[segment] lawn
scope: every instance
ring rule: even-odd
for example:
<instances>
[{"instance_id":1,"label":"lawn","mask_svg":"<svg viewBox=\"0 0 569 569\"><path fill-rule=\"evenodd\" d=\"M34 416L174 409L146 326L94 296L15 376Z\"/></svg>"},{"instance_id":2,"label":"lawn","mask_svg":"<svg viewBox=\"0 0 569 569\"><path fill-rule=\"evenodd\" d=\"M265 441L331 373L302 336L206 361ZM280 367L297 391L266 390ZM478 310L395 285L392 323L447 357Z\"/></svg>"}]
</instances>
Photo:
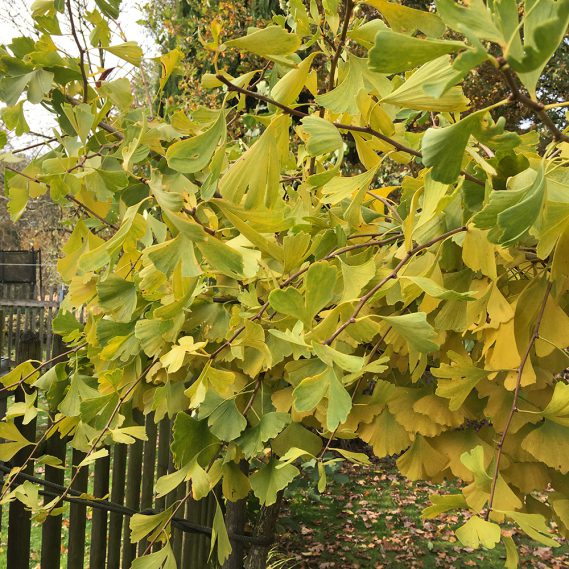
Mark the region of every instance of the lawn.
<instances>
[{"instance_id":1,"label":"lawn","mask_svg":"<svg viewBox=\"0 0 569 569\"><path fill-rule=\"evenodd\" d=\"M452 530L460 525L462 517L447 515L444 519L422 520L420 511L430 504L429 495L433 493L449 493L458 490L450 484L435 485L408 481L397 473L393 465L388 462L376 462L370 467L345 464L329 479L328 489L321 495L315 492L310 473L286 495L286 505L280 523L278 553L291 560L282 568L312 569L453 568L477 567L489 569L504 567L505 551L501 544L492 550L473 550L462 547L455 537ZM559 569L569 567L569 545L566 541L558 548L542 547L515 533L514 538L519 547L521 567L529 569Z\"/></svg>"}]
</instances>

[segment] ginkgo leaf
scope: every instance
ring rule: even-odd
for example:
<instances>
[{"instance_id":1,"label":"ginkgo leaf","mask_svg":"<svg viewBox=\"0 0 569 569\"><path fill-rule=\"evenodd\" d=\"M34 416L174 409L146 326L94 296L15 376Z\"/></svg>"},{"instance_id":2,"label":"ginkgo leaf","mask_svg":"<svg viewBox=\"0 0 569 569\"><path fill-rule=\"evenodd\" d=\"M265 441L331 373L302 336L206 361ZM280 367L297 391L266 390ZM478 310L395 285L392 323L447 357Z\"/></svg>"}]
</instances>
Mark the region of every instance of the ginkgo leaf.
<instances>
[{"instance_id":1,"label":"ginkgo leaf","mask_svg":"<svg viewBox=\"0 0 569 569\"><path fill-rule=\"evenodd\" d=\"M135 41L129 41L124 43L101 48L128 62L135 66L139 66L142 60L143 52L140 46Z\"/></svg>"},{"instance_id":2,"label":"ginkgo leaf","mask_svg":"<svg viewBox=\"0 0 569 569\"><path fill-rule=\"evenodd\" d=\"M464 508L467 506L466 502L463 495L459 493L459 494L440 495L436 494L429 495L432 505L426 508L422 511L422 517L425 519L430 519L438 517L441 513L445 513L449 511Z\"/></svg>"},{"instance_id":3,"label":"ginkgo leaf","mask_svg":"<svg viewBox=\"0 0 569 569\"><path fill-rule=\"evenodd\" d=\"M490 230L488 236L490 241L506 246L512 245L527 233L537 219L545 196L545 181L543 169L541 167L537 170L529 169L509 179L507 191L492 191L489 202L479 213L474 216L472 220L477 227Z\"/></svg>"},{"instance_id":4,"label":"ginkgo leaf","mask_svg":"<svg viewBox=\"0 0 569 569\"><path fill-rule=\"evenodd\" d=\"M269 506L276 502L278 492L287 487L294 478L300 474L299 470L291 464L287 464L281 463L277 458L271 458L268 463L264 465L257 471L250 476L250 481L254 494L258 498L262 505Z\"/></svg>"},{"instance_id":5,"label":"ginkgo leaf","mask_svg":"<svg viewBox=\"0 0 569 569\"><path fill-rule=\"evenodd\" d=\"M465 524L456 530L456 536L464 546L478 549L480 545L488 549L493 549L500 540L501 534L500 527L498 524L485 520L478 516L472 516Z\"/></svg>"},{"instance_id":6,"label":"ginkgo leaf","mask_svg":"<svg viewBox=\"0 0 569 569\"><path fill-rule=\"evenodd\" d=\"M160 56L159 60L160 60L162 70L159 85L159 89L163 90L168 80L172 74L175 70L179 62L184 58L184 53L178 48L176 48Z\"/></svg>"},{"instance_id":7,"label":"ginkgo leaf","mask_svg":"<svg viewBox=\"0 0 569 569\"><path fill-rule=\"evenodd\" d=\"M220 565L223 565L226 559L231 555L232 549L224 519L223 513L219 501L216 504L216 510L213 521L212 528L210 551L210 556L213 551L214 547L216 547L217 553L217 559Z\"/></svg>"},{"instance_id":8,"label":"ginkgo leaf","mask_svg":"<svg viewBox=\"0 0 569 569\"><path fill-rule=\"evenodd\" d=\"M295 102L306 83L312 62L319 53L315 52L311 54L293 69L287 72L276 84L271 91L271 95L273 99L284 105L290 105ZM327 125L330 122L326 121Z\"/></svg>"},{"instance_id":9,"label":"ginkgo leaf","mask_svg":"<svg viewBox=\"0 0 569 569\"><path fill-rule=\"evenodd\" d=\"M552 398L543 411L543 416L554 422L569 428L569 385L561 382L556 383Z\"/></svg>"},{"instance_id":10,"label":"ginkgo leaf","mask_svg":"<svg viewBox=\"0 0 569 569\"><path fill-rule=\"evenodd\" d=\"M223 465L222 491L225 498L233 502L246 498L251 488L248 477L244 474L239 465L234 462L229 462Z\"/></svg>"},{"instance_id":11,"label":"ginkgo leaf","mask_svg":"<svg viewBox=\"0 0 569 569\"><path fill-rule=\"evenodd\" d=\"M229 47L235 47L243 51L248 51L255 54L263 56L282 55L290 54L296 51L300 47L301 39L295 34L287 32L283 27L272 25L260 30L258 29L254 30L249 34L240 38L227 41L225 45Z\"/></svg>"},{"instance_id":12,"label":"ginkgo leaf","mask_svg":"<svg viewBox=\"0 0 569 569\"><path fill-rule=\"evenodd\" d=\"M437 336L434 329L427 321L425 313L419 312L412 314L408 314L397 316L382 316L382 319L387 322L390 326L408 342L410 347L420 352L427 353L438 349L438 344L433 341Z\"/></svg>"},{"instance_id":13,"label":"ginkgo leaf","mask_svg":"<svg viewBox=\"0 0 569 569\"><path fill-rule=\"evenodd\" d=\"M138 557L132 561L132 569L177 569L177 563L171 546L168 542L163 548L155 552Z\"/></svg>"},{"instance_id":14,"label":"ginkgo leaf","mask_svg":"<svg viewBox=\"0 0 569 569\"><path fill-rule=\"evenodd\" d=\"M495 25L493 16L490 10L482 0L472 0L466 5L459 4L453 0L436 0L437 13L448 26L460 32L469 31L479 38L488 40L503 45L508 38L504 38Z\"/></svg>"},{"instance_id":15,"label":"ginkgo leaf","mask_svg":"<svg viewBox=\"0 0 569 569\"><path fill-rule=\"evenodd\" d=\"M0 422L0 437L8 442L0 443L0 460L5 461L11 460L14 456L17 453L22 449L33 444L25 438L20 432L14 423L8 422Z\"/></svg>"},{"instance_id":16,"label":"ginkgo leaf","mask_svg":"<svg viewBox=\"0 0 569 569\"><path fill-rule=\"evenodd\" d=\"M370 424L364 424L359 427L359 433L362 439L372 446L374 454L379 458L390 456L397 454L409 447L411 440L406 430L400 425L392 414L385 408Z\"/></svg>"},{"instance_id":17,"label":"ginkgo leaf","mask_svg":"<svg viewBox=\"0 0 569 569\"><path fill-rule=\"evenodd\" d=\"M337 151L343 147L343 140L340 133L337 128L328 121L316 116L309 116L302 119L302 129L308 137L306 144L307 151L312 157Z\"/></svg>"},{"instance_id":18,"label":"ginkgo leaf","mask_svg":"<svg viewBox=\"0 0 569 569\"><path fill-rule=\"evenodd\" d=\"M365 3L370 5L377 9L385 18L393 30L412 35L418 30L429 36L437 37L443 34L445 30L445 27L439 16L433 13L413 8L385 0L366 0Z\"/></svg>"},{"instance_id":19,"label":"ginkgo leaf","mask_svg":"<svg viewBox=\"0 0 569 569\"><path fill-rule=\"evenodd\" d=\"M523 449L530 453L534 458L559 471L564 474L569 473L569 426L564 426L547 418L543 423L535 428L526 436L521 445Z\"/></svg>"},{"instance_id":20,"label":"ginkgo leaf","mask_svg":"<svg viewBox=\"0 0 569 569\"><path fill-rule=\"evenodd\" d=\"M381 73L397 73L411 69L438 58L443 55L457 52L466 48L464 42L453 41L420 39L391 31L379 31L375 38L375 46L369 51L369 65L372 70Z\"/></svg>"},{"instance_id":21,"label":"ginkgo leaf","mask_svg":"<svg viewBox=\"0 0 569 569\"><path fill-rule=\"evenodd\" d=\"M209 430L207 420L198 421L185 413L177 413L172 430L172 436L171 449L176 465L180 467L185 465L197 458L201 465L206 465L212 457L214 457L218 449L219 439Z\"/></svg>"},{"instance_id":22,"label":"ginkgo leaf","mask_svg":"<svg viewBox=\"0 0 569 569\"><path fill-rule=\"evenodd\" d=\"M496 247L489 241L487 232L474 227L469 227L465 235L462 247L462 255L465 265L474 271L478 271L494 280L497 276L496 257Z\"/></svg>"},{"instance_id":23,"label":"ginkgo leaf","mask_svg":"<svg viewBox=\"0 0 569 569\"><path fill-rule=\"evenodd\" d=\"M288 287L285 289L278 289L271 291L269 298L269 302L272 308L278 312L291 316L300 320L308 326L310 325L310 320L306 311L304 298L296 288L292 287Z\"/></svg>"},{"instance_id":24,"label":"ginkgo leaf","mask_svg":"<svg viewBox=\"0 0 569 569\"><path fill-rule=\"evenodd\" d=\"M225 441L232 441L238 437L247 425L247 421L238 409L236 403L235 399L229 399L218 404L208 416L208 424L213 435L219 439ZM200 419L204 414L200 413Z\"/></svg>"},{"instance_id":25,"label":"ginkgo leaf","mask_svg":"<svg viewBox=\"0 0 569 569\"><path fill-rule=\"evenodd\" d=\"M539 514L526 513L509 511L505 511L504 514L518 525L519 525L520 529L532 538L548 547L557 547L561 544L551 537L551 528L547 525L544 517Z\"/></svg>"},{"instance_id":26,"label":"ginkgo leaf","mask_svg":"<svg viewBox=\"0 0 569 569\"><path fill-rule=\"evenodd\" d=\"M455 411L460 408L470 393L483 378L487 377L488 373L486 370L479 368L474 365L469 357L461 355L449 350L448 355L452 363L450 364L442 364L437 368L431 368L431 373L438 378L436 394L450 400L449 407L450 411Z\"/></svg>"},{"instance_id":27,"label":"ginkgo leaf","mask_svg":"<svg viewBox=\"0 0 569 569\"><path fill-rule=\"evenodd\" d=\"M263 450L263 443L276 437L290 421L289 415L285 413L270 412L264 414L257 425L246 430L244 434L236 441L247 458L254 456Z\"/></svg>"},{"instance_id":28,"label":"ginkgo leaf","mask_svg":"<svg viewBox=\"0 0 569 569\"><path fill-rule=\"evenodd\" d=\"M423 163L428 167L432 167L431 173L434 180L446 183L454 183L460 174L465 149L471 135L475 130L485 111L479 111L469 115L455 124L442 128L429 128L425 133L422 140Z\"/></svg>"},{"instance_id":29,"label":"ginkgo leaf","mask_svg":"<svg viewBox=\"0 0 569 569\"><path fill-rule=\"evenodd\" d=\"M321 373L317 375L303 379L295 388L293 392L294 402L294 408L300 412L308 412L313 410L321 402L324 397L327 397L328 403L326 415L327 419L326 423L328 430L332 431L345 421L350 411L352 405L351 398L347 391L332 368L327 368Z\"/></svg>"},{"instance_id":30,"label":"ginkgo leaf","mask_svg":"<svg viewBox=\"0 0 569 569\"><path fill-rule=\"evenodd\" d=\"M178 172L187 173L194 173L204 169L210 162L218 145L221 143L225 136L226 129L224 112L220 112L216 121L204 132L194 137L179 141L170 146L166 153L166 158L170 167Z\"/></svg>"},{"instance_id":31,"label":"ginkgo leaf","mask_svg":"<svg viewBox=\"0 0 569 569\"><path fill-rule=\"evenodd\" d=\"M137 543L147 536L152 533L159 533L164 529L164 524L170 520L172 508L168 508L156 514L136 514L131 517L129 522L130 530L130 539L131 543Z\"/></svg>"},{"instance_id":32,"label":"ginkgo leaf","mask_svg":"<svg viewBox=\"0 0 569 569\"><path fill-rule=\"evenodd\" d=\"M400 471L410 480L418 480L427 477L433 477L446 468L448 461L446 457L433 448L425 437L418 435L408 450L397 459L397 465Z\"/></svg>"}]
</instances>

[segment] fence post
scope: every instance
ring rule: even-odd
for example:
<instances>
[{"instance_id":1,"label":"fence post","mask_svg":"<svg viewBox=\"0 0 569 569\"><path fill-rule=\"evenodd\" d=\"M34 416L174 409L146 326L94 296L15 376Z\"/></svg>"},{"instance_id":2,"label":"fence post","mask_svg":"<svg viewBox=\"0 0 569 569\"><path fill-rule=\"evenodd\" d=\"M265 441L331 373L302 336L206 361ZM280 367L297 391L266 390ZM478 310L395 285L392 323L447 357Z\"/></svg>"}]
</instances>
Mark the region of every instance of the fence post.
<instances>
[{"instance_id":1,"label":"fence post","mask_svg":"<svg viewBox=\"0 0 569 569\"><path fill-rule=\"evenodd\" d=\"M125 480L127 451L125 444L115 444L114 449L112 466L111 497L111 502L122 505L124 500L125 488L124 484ZM119 569L120 565L121 543L122 528L123 518L122 514L111 512L109 524L109 531L107 569Z\"/></svg>"},{"instance_id":2,"label":"fence post","mask_svg":"<svg viewBox=\"0 0 569 569\"><path fill-rule=\"evenodd\" d=\"M94 508L92 518L90 557L90 569L104 569L107 546L107 513L105 510ZM93 493L95 497L101 498L107 495L109 491L110 459L110 455L98 459L95 463L95 468Z\"/></svg>"},{"instance_id":3,"label":"fence post","mask_svg":"<svg viewBox=\"0 0 569 569\"><path fill-rule=\"evenodd\" d=\"M128 458L128 464L126 482L126 496L125 503L127 507L135 510L139 510L141 485L142 463L143 441L139 440L129 445ZM127 520L123 528L123 554L122 565L123 569L129 569L135 556L136 557L137 545L130 542L130 526ZM133 412L133 418L136 424L144 423L144 418L142 414L139 410L135 409Z\"/></svg>"},{"instance_id":4,"label":"fence post","mask_svg":"<svg viewBox=\"0 0 569 569\"><path fill-rule=\"evenodd\" d=\"M68 569L82 569L84 565L85 551L85 541L86 519L87 510L86 506L76 503L70 503L68 552L67 563ZM89 472L89 467L85 466L79 472L71 488L77 490L83 493L87 491ZM72 457L72 478L75 474L77 465L85 458L86 454L73 448Z\"/></svg>"},{"instance_id":5,"label":"fence post","mask_svg":"<svg viewBox=\"0 0 569 569\"><path fill-rule=\"evenodd\" d=\"M57 515L50 515L45 521L42 526L42 536L41 569L59 569L61 562L62 524L63 519L61 514ZM46 442L46 454L54 456L61 460L63 466L65 465L66 451L66 442L65 438L60 438L59 433L51 436ZM64 468L54 468L46 465L45 476L46 481L64 486L65 474ZM47 359L64 353L65 347L61 339L57 337L54 343L54 353L45 355ZM44 344L43 321L43 310L40 310L39 329L40 344L42 349ZM49 502L52 498L46 497L46 502ZM53 421L52 415L49 422Z\"/></svg>"},{"instance_id":6,"label":"fence post","mask_svg":"<svg viewBox=\"0 0 569 569\"><path fill-rule=\"evenodd\" d=\"M20 501L10 502L9 513L7 559L7 566L11 569L28 569L30 556L31 520L30 514ZM16 356L16 362L22 362L31 359L37 360L41 358L39 340L36 334L29 332L21 336L18 345L18 352ZM25 438L31 441L35 441L36 425L35 420L24 426L20 417L13 421ZM11 462L15 466L22 466L30 454L30 449L26 447L16 454ZM15 390L15 402L25 401L26 392L23 387ZM33 461L29 461L23 472L27 474L33 474Z\"/></svg>"},{"instance_id":7,"label":"fence post","mask_svg":"<svg viewBox=\"0 0 569 569\"><path fill-rule=\"evenodd\" d=\"M230 534L243 534L245 529L247 514L246 506L248 501L244 498L235 502L227 501L226 505L225 520L227 530ZM229 557L223 565L223 569L243 569L245 550L243 542L235 540L231 541L232 551ZM248 470L248 465L246 461L242 461L239 466L246 475Z\"/></svg>"},{"instance_id":8,"label":"fence post","mask_svg":"<svg viewBox=\"0 0 569 569\"><path fill-rule=\"evenodd\" d=\"M61 561L62 523L62 514L57 515L50 515L45 521L42 526L41 569L59 569ZM46 454L54 456L60 459L65 465L66 443L65 439L60 438L59 434L53 434L46 442ZM62 485L64 485L65 470L62 468L54 468L46 465L45 476L46 481ZM51 498L46 496L45 503L49 502Z\"/></svg>"}]
</instances>

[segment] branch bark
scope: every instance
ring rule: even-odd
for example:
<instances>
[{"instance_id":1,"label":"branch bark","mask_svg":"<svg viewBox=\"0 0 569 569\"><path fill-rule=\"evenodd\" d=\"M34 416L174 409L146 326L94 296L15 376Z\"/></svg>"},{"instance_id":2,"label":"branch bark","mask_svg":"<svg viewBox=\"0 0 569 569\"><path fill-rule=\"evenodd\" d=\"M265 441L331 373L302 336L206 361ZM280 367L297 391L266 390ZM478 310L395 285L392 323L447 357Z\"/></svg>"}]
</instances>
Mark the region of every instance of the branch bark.
<instances>
[{"instance_id":1,"label":"branch bark","mask_svg":"<svg viewBox=\"0 0 569 569\"><path fill-rule=\"evenodd\" d=\"M539 331L548 299L552 288L553 282L548 282L544 296L540 306L534 327L533 332L519 366L517 370L517 375L512 404L501 436L497 446L495 464L487 510L484 518L488 520L489 516L492 511L500 469L501 460L503 453L503 449L514 415L518 410L517 405L520 391L523 372L530 357L531 351L535 343L539 336Z\"/></svg>"}]
</instances>

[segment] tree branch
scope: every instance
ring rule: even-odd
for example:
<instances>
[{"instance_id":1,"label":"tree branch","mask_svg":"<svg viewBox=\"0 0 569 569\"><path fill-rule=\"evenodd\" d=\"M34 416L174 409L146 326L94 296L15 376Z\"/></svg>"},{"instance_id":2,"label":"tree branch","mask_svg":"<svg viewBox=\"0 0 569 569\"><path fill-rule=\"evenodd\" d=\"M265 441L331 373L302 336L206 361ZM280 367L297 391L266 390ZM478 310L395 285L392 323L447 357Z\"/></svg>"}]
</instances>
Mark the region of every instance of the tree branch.
<instances>
[{"instance_id":1,"label":"tree branch","mask_svg":"<svg viewBox=\"0 0 569 569\"><path fill-rule=\"evenodd\" d=\"M532 99L521 91L511 70L504 59L501 57L499 61L504 64L501 69L503 77L511 92L511 99L518 102L533 112L550 132L555 140L569 142L569 136L563 133L555 124L546 111L545 105L538 101Z\"/></svg>"},{"instance_id":2,"label":"tree branch","mask_svg":"<svg viewBox=\"0 0 569 569\"><path fill-rule=\"evenodd\" d=\"M392 243L401 237L396 235L389 238L382 240L371 241L347 246L337 249L321 259L324 261L329 260L342 254L354 250L375 246L381 246ZM245 329L244 324L236 330L228 340L227 340L210 355L210 360L214 360L223 350L231 345L235 339L237 339ZM297 271L280 284L278 288L281 289L287 286L308 271L309 265ZM260 319L269 307L268 299L261 307L259 311L248 320L254 322Z\"/></svg>"},{"instance_id":3,"label":"tree branch","mask_svg":"<svg viewBox=\"0 0 569 569\"><path fill-rule=\"evenodd\" d=\"M461 232L467 231L467 227L463 226L449 231L425 243L417 246L410 250L391 272L391 273L382 279L367 293L361 297L354 311L349 319L337 328L337 329L323 344L329 345L350 325L355 323L357 317L368 301L389 281L396 278L400 270L419 252L430 247L436 243L446 239L451 236Z\"/></svg>"},{"instance_id":4,"label":"tree branch","mask_svg":"<svg viewBox=\"0 0 569 569\"><path fill-rule=\"evenodd\" d=\"M497 446L494 471L485 519L488 520L490 514L492 510L500 469L500 465L503 452L503 447L515 413L518 411L517 405L520 391L522 378L524 369L530 357L531 351L535 343L539 336L539 331L548 299L552 288L553 282L548 282L544 296L539 309L531 338L517 370L517 375L512 404L501 436Z\"/></svg>"},{"instance_id":5,"label":"tree branch","mask_svg":"<svg viewBox=\"0 0 569 569\"><path fill-rule=\"evenodd\" d=\"M422 153L399 142L368 126L367 127L354 125L349 125L344 123L331 122L337 129L368 134L382 140L392 146L397 150L414 156L422 159ZM302 118L310 116L308 113L292 108L266 96L250 90L235 85L222 75L218 74L216 78L228 87L229 90L251 97L277 107L290 115ZM462 170L461 174L468 180L481 186L485 185L483 181Z\"/></svg>"},{"instance_id":6,"label":"tree branch","mask_svg":"<svg viewBox=\"0 0 569 569\"><path fill-rule=\"evenodd\" d=\"M90 208L81 202L71 194L66 194L66 198L74 203L79 207L106 225L116 231L118 228L117 226L109 222ZM50 190L50 185L46 182L20 171L6 164L4 168L27 179L35 183L41 184L45 185Z\"/></svg>"}]
</instances>

